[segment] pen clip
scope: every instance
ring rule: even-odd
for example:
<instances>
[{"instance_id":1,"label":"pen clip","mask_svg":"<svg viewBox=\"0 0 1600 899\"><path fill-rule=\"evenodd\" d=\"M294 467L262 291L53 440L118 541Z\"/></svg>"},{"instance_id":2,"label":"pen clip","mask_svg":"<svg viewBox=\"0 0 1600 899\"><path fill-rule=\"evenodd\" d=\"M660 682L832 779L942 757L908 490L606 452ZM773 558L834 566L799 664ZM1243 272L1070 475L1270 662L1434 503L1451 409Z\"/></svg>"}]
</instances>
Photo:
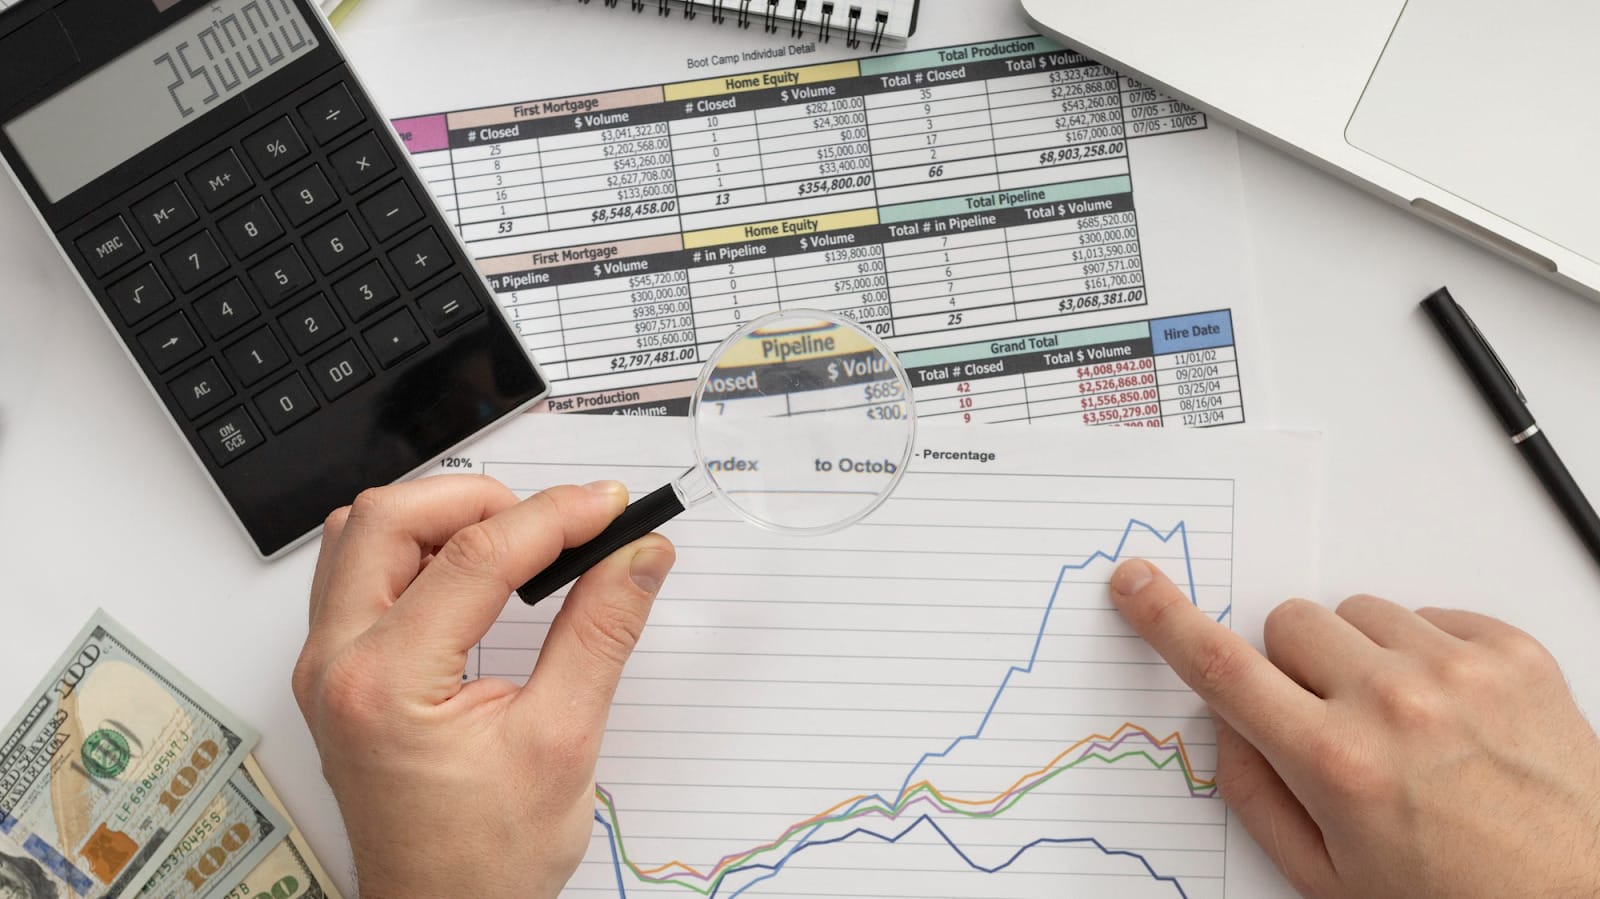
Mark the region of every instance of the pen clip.
<instances>
[{"instance_id":1,"label":"pen clip","mask_svg":"<svg viewBox=\"0 0 1600 899\"><path fill-rule=\"evenodd\" d=\"M1459 303L1455 303L1456 308L1461 314L1476 340L1487 352L1519 400L1525 405L1529 402L1520 387L1492 346L1483 335L1470 315Z\"/></svg>"}]
</instances>

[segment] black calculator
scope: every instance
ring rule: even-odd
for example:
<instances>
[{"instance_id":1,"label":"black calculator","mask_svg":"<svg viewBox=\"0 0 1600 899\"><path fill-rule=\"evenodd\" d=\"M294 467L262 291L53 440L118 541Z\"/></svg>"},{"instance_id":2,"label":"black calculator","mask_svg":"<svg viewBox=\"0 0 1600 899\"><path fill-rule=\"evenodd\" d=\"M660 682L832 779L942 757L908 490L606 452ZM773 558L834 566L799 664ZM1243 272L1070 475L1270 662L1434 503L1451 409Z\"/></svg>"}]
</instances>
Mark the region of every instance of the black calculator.
<instances>
[{"instance_id":1,"label":"black calculator","mask_svg":"<svg viewBox=\"0 0 1600 899\"><path fill-rule=\"evenodd\" d=\"M388 123L373 106L316 9L303 0L23 0L0 13L0 155L262 557L274 557L315 532L327 514L366 487L391 482L428 465L459 443L543 397L546 384L432 199Z\"/></svg>"}]
</instances>

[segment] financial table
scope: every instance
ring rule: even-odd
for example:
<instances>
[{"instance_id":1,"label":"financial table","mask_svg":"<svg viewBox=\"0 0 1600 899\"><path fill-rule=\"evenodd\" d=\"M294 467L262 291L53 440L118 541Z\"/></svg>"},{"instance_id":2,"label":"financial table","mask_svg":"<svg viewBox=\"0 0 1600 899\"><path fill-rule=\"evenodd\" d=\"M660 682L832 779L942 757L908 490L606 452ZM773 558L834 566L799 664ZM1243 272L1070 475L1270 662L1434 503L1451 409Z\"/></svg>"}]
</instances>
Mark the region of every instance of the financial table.
<instances>
[{"instance_id":1,"label":"financial table","mask_svg":"<svg viewBox=\"0 0 1600 899\"><path fill-rule=\"evenodd\" d=\"M823 308L851 316L903 353L991 338L1042 340L1074 316L1149 304L1129 155L1130 141L1206 128L1203 114L1101 64L1035 36L407 118L395 124L449 218L468 243L531 351L558 385L568 408L602 411L652 385L687 384L715 346L745 321L779 308Z\"/></svg>"},{"instance_id":2,"label":"financial table","mask_svg":"<svg viewBox=\"0 0 1600 899\"><path fill-rule=\"evenodd\" d=\"M920 418L958 418L963 422L1028 421L1066 417L1091 425L1114 424L1149 427L1174 426L1201 427L1244 422L1244 412L1230 312L1218 311L908 352L900 357L912 380Z\"/></svg>"},{"instance_id":3,"label":"financial table","mask_svg":"<svg viewBox=\"0 0 1600 899\"><path fill-rule=\"evenodd\" d=\"M979 423L1063 419L1090 425L1114 424L1141 427L1202 427L1243 423L1246 419L1230 310L1216 311L912 350L897 354L910 377L920 418ZM687 415L693 379L561 396L548 401L552 411L653 416Z\"/></svg>"}]
</instances>

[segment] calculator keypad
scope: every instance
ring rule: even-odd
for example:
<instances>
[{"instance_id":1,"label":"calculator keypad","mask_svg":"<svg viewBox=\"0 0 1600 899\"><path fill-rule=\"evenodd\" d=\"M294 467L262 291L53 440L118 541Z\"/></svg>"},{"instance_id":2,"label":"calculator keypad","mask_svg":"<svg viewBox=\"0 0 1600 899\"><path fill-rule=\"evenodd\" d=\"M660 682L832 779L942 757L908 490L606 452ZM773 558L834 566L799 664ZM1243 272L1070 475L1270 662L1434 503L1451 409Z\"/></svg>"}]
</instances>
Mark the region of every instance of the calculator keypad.
<instances>
[{"instance_id":1,"label":"calculator keypad","mask_svg":"<svg viewBox=\"0 0 1600 899\"><path fill-rule=\"evenodd\" d=\"M132 341L166 389L178 420L185 421L218 466L225 465L313 417L484 310L466 279L459 247L443 239L415 180L396 172L405 165L396 146L371 124L345 84L338 82L299 106L272 108L238 130L245 136L219 141L172 171L155 176L118 211L76 239L77 248L103 288L122 325L137 329Z\"/></svg>"}]
</instances>

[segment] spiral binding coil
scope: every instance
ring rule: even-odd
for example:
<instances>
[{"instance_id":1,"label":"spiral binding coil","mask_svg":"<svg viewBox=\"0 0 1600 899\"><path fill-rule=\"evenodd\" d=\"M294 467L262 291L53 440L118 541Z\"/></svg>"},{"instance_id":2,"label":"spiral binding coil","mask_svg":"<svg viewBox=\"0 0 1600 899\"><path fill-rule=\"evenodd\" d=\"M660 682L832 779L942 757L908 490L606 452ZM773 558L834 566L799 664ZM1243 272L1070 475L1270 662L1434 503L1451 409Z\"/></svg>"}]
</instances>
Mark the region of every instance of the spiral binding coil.
<instances>
[{"instance_id":1,"label":"spiral binding coil","mask_svg":"<svg viewBox=\"0 0 1600 899\"><path fill-rule=\"evenodd\" d=\"M790 38L803 38L806 33L805 13L814 2L819 10L819 20L814 26L816 38L825 43L831 42L835 32L841 32L848 48L857 49L865 42L874 53L882 48L889 22L889 13L880 9L874 11L869 23L863 23L866 13L861 3L849 3L844 0L795 0L788 14L779 12L783 0L628 0L632 12L642 12L653 7L661 18L671 16L675 6L681 9L682 17L689 20L697 18L702 4L709 5L710 20L715 24L723 24L731 18L739 28L748 29L753 22L759 23L764 33L775 34L784 29L786 19ZM617 8L621 0L602 0L607 8ZM842 7L844 24L835 24L835 17ZM579 0L586 5L592 0Z\"/></svg>"}]
</instances>

